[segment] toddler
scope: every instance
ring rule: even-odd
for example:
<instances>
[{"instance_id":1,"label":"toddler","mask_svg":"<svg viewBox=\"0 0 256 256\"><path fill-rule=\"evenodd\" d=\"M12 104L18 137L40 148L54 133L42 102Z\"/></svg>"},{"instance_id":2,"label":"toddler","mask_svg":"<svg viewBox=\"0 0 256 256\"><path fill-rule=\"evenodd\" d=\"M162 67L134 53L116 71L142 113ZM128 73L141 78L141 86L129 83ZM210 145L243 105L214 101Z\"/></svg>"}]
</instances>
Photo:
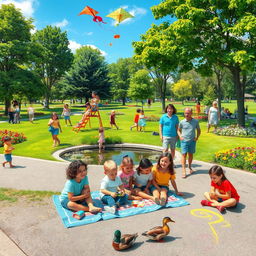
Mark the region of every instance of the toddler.
<instances>
[{"instance_id":1,"label":"toddler","mask_svg":"<svg viewBox=\"0 0 256 256\"><path fill-rule=\"evenodd\" d=\"M11 138L7 136L7 137L4 138L4 156L5 160L2 164L4 168L5 166L6 165L4 164L9 163L10 167L11 168L15 167L12 163L12 152L15 148L12 146L11 142Z\"/></svg>"},{"instance_id":2,"label":"toddler","mask_svg":"<svg viewBox=\"0 0 256 256\"><path fill-rule=\"evenodd\" d=\"M101 127L99 129L99 138L98 142L99 146L99 153L102 153L102 149L103 151L105 147L104 145L105 141L104 129L105 128Z\"/></svg>"}]
</instances>

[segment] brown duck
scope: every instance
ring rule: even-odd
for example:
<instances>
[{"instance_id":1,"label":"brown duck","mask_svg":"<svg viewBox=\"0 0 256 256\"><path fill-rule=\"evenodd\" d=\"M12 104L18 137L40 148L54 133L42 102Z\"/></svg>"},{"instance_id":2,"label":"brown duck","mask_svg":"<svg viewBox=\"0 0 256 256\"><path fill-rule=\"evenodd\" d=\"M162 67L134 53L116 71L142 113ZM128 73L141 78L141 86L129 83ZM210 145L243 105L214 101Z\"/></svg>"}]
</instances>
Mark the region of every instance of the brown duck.
<instances>
[{"instance_id":1,"label":"brown duck","mask_svg":"<svg viewBox=\"0 0 256 256\"><path fill-rule=\"evenodd\" d=\"M176 222L169 217L164 217L163 220L163 226L158 226L151 229L149 231L145 231L142 235L147 237L151 240L155 240L158 241L162 239L170 233L170 229L168 225L166 224L169 222Z\"/></svg>"}]
</instances>

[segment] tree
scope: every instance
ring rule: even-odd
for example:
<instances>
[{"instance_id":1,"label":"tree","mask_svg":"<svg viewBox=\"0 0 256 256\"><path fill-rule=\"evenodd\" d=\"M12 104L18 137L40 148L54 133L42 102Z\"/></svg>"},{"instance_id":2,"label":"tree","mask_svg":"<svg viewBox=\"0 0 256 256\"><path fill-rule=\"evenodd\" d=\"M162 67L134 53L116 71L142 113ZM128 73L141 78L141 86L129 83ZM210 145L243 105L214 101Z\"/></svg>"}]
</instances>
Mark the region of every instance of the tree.
<instances>
[{"instance_id":1,"label":"tree","mask_svg":"<svg viewBox=\"0 0 256 256\"><path fill-rule=\"evenodd\" d=\"M169 15L178 19L171 24L166 22L160 25L161 31L169 40L165 47L166 57L175 55L179 60L186 61L187 65L190 65L203 74L212 74L212 65L217 65L229 69L232 74L234 86L236 90L238 114L238 125L245 126L244 109L244 96L246 80L248 71L255 70L256 43L255 36L256 32L255 28L256 16L255 0L228 0L216 1L206 0L202 1L198 0L186 0L182 1L172 0L164 0L158 5L151 8L156 19L162 18Z\"/></svg>"},{"instance_id":2,"label":"tree","mask_svg":"<svg viewBox=\"0 0 256 256\"><path fill-rule=\"evenodd\" d=\"M76 51L73 64L70 70L66 74L63 81L64 86L65 94L69 94L69 97L85 98L86 102L91 96L91 92L96 91L101 98L108 98L110 85L108 74L108 67L103 56L101 55L100 51L87 46L83 46Z\"/></svg>"},{"instance_id":3,"label":"tree","mask_svg":"<svg viewBox=\"0 0 256 256\"><path fill-rule=\"evenodd\" d=\"M184 104L184 100L189 97L192 96L192 85L190 81L188 80L184 80L182 79L177 82L178 83L173 84L173 85L172 89L175 96L181 99L182 99L182 104Z\"/></svg>"},{"instance_id":4,"label":"tree","mask_svg":"<svg viewBox=\"0 0 256 256\"><path fill-rule=\"evenodd\" d=\"M128 96L134 99L142 102L142 110L143 108L144 103L143 101L149 98L151 98L154 92L154 90L150 81L150 78L147 70L138 70L133 76L131 79L130 86L128 92Z\"/></svg>"},{"instance_id":5,"label":"tree","mask_svg":"<svg viewBox=\"0 0 256 256\"><path fill-rule=\"evenodd\" d=\"M140 68L135 62L132 58L119 58L116 63L113 63L109 65L109 76L112 84L111 89L111 91L114 97L114 99L121 99L124 106L126 101L126 100L130 83L131 76Z\"/></svg>"},{"instance_id":6,"label":"tree","mask_svg":"<svg viewBox=\"0 0 256 256\"><path fill-rule=\"evenodd\" d=\"M66 32L61 32L61 29L57 27L48 26L43 29L38 31L34 34L32 38L34 42L41 46L41 53L38 57L32 68L40 77L42 82L45 87L46 108L49 108L49 100L51 93L52 88L61 78L70 67L72 63L73 59L73 55L68 47L69 43Z\"/></svg>"},{"instance_id":7,"label":"tree","mask_svg":"<svg viewBox=\"0 0 256 256\"><path fill-rule=\"evenodd\" d=\"M5 114L7 114L10 103L15 92L15 84L17 81L13 80L14 77L18 78L17 77L22 70L20 67L22 65L29 62L31 58L31 50L33 47L31 43L30 36L30 31L33 27L31 19L26 19L19 10L15 8L13 4L8 5L1 5L0 10L0 89L2 97L5 103Z\"/></svg>"}]
</instances>

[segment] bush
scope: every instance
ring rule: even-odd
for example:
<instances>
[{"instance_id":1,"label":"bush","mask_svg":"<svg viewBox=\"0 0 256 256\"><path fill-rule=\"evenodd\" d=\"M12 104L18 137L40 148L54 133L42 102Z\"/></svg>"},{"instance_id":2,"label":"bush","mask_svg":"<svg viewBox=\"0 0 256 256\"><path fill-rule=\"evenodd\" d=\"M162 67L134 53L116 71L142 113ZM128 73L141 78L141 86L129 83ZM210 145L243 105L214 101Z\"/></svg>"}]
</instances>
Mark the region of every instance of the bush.
<instances>
[{"instance_id":1,"label":"bush","mask_svg":"<svg viewBox=\"0 0 256 256\"><path fill-rule=\"evenodd\" d=\"M23 133L13 132L15 131L4 130L0 130L0 146L3 146L4 141L5 137L10 137L12 140L12 144L15 144L20 143L27 140L27 139L24 135Z\"/></svg>"},{"instance_id":2,"label":"bush","mask_svg":"<svg viewBox=\"0 0 256 256\"><path fill-rule=\"evenodd\" d=\"M94 136L96 137L85 137L81 139L81 143L84 144L93 145L98 144L98 136ZM114 137L105 137L105 144L121 144L123 142L121 138L117 136L112 136Z\"/></svg>"},{"instance_id":3,"label":"bush","mask_svg":"<svg viewBox=\"0 0 256 256\"><path fill-rule=\"evenodd\" d=\"M223 136L227 136L244 137L256 137L256 129L252 128L244 128L237 125L229 125L231 126L217 128L215 132L215 134Z\"/></svg>"},{"instance_id":4,"label":"bush","mask_svg":"<svg viewBox=\"0 0 256 256\"><path fill-rule=\"evenodd\" d=\"M214 161L223 165L231 167L236 168L247 170L256 173L256 152L255 148L251 147L238 147L236 148L227 150L223 150L216 153L215 152Z\"/></svg>"}]
</instances>

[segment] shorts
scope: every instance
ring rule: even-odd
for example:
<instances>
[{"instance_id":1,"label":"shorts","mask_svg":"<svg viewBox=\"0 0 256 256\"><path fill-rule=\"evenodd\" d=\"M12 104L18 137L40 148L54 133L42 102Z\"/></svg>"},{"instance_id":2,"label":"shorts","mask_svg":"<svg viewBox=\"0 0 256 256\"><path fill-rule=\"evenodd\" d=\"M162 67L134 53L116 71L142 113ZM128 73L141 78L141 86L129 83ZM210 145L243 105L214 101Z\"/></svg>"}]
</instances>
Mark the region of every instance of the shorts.
<instances>
[{"instance_id":1,"label":"shorts","mask_svg":"<svg viewBox=\"0 0 256 256\"><path fill-rule=\"evenodd\" d=\"M70 120L70 116L64 116L64 120Z\"/></svg>"},{"instance_id":2,"label":"shorts","mask_svg":"<svg viewBox=\"0 0 256 256\"><path fill-rule=\"evenodd\" d=\"M167 137L163 136L163 147L166 151L167 148L168 150L169 144L171 149L175 149L176 141L177 143L177 139L176 135L175 137Z\"/></svg>"},{"instance_id":3,"label":"shorts","mask_svg":"<svg viewBox=\"0 0 256 256\"><path fill-rule=\"evenodd\" d=\"M69 209L68 206L69 201L71 201L67 198L63 198L65 199L60 200L62 207L67 208L65 209ZM80 204L82 204L84 206L88 206L86 202L84 201L75 201L75 203Z\"/></svg>"},{"instance_id":4,"label":"shorts","mask_svg":"<svg viewBox=\"0 0 256 256\"><path fill-rule=\"evenodd\" d=\"M11 162L12 160L12 154L4 154L5 159L7 162Z\"/></svg>"},{"instance_id":5,"label":"shorts","mask_svg":"<svg viewBox=\"0 0 256 256\"><path fill-rule=\"evenodd\" d=\"M181 140L181 152L182 154L189 153L194 154L196 150L195 151L196 147L196 141L192 140L188 141Z\"/></svg>"},{"instance_id":6,"label":"shorts","mask_svg":"<svg viewBox=\"0 0 256 256\"><path fill-rule=\"evenodd\" d=\"M162 189L166 189L168 193L169 189L169 186L161 185L157 185ZM157 189L153 184L150 188L151 193L153 193L154 190L158 190Z\"/></svg>"},{"instance_id":7,"label":"shorts","mask_svg":"<svg viewBox=\"0 0 256 256\"><path fill-rule=\"evenodd\" d=\"M52 134L53 135L58 135L59 133L59 128L55 128L51 126L51 128L49 128L49 130Z\"/></svg>"},{"instance_id":8,"label":"shorts","mask_svg":"<svg viewBox=\"0 0 256 256\"><path fill-rule=\"evenodd\" d=\"M134 189L141 189L139 190L144 191L146 188L146 186L143 186L139 187L135 185L134 184ZM152 187L152 186L153 185L149 186L148 190L149 189L150 192Z\"/></svg>"}]
</instances>

